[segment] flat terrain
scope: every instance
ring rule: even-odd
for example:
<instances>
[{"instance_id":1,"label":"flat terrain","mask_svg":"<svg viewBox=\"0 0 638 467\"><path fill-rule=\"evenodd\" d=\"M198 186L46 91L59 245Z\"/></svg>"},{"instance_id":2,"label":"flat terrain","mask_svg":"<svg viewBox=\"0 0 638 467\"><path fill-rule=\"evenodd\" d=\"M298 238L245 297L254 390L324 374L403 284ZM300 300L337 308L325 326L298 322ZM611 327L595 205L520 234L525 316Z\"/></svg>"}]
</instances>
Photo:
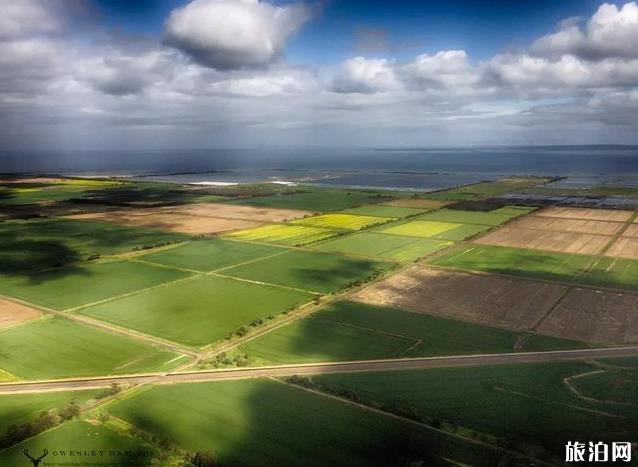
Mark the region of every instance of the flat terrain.
<instances>
[{"instance_id":1,"label":"flat terrain","mask_svg":"<svg viewBox=\"0 0 638 467\"><path fill-rule=\"evenodd\" d=\"M544 216L540 215L531 215L513 222L508 226L512 228L523 229L534 229L544 231L551 231L581 233L603 235L607 236L617 234L625 224L621 222L614 222L594 220L589 220L569 218L563 218Z\"/></svg>"},{"instance_id":2,"label":"flat terrain","mask_svg":"<svg viewBox=\"0 0 638 467\"><path fill-rule=\"evenodd\" d=\"M269 225L252 229L244 230L228 234L228 236L239 240L254 241L292 246L300 246L305 245L339 235L339 230L321 228L302 225L280 224L275 225Z\"/></svg>"},{"instance_id":3,"label":"flat terrain","mask_svg":"<svg viewBox=\"0 0 638 467\"><path fill-rule=\"evenodd\" d=\"M304 218L293 222L293 224L297 224L323 228L346 230L359 230L376 225L382 224L392 220L385 217L383 217L335 213Z\"/></svg>"},{"instance_id":4,"label":"flat terrain","mask_svg":"<svg viewBox=\"0 0 638 467\"><path fill-rule=\"evenodd\" d=\"M411 198L401 198L388 201L384 202L379 205L388 206L409 208L424 209L437 209L442 207L449 203L443 201L439 201L428 199L409 197Z\"/></svg>"},{"instance_id":5,"label":"flat terrain","mask_svg":"<svg viewBox=\"0 0 638 467\"><path fill-rule=\"evenodd\" d=\"M60 310L87 304L187 277L190 274L179 271L131 261L116 261L101 263L89 263L76 266L49 270L31 274L27 277L0 275L0 293L32 303Z\"/></svg>"},{"instance_id":6,"label":"flat terrain","mask_svg":"<svg viewBox=\"0 0 638 467\"><path fill-rule=\"evenodd\" d=\"M16 324L32 320L40 317L42 313L38 310L30 307L6 300L0 298L0 329L12 326Z\"/></svg>"},{"instance_id":7,"label":"flat terrain","mask_svg":"<svg viewBox=\"0 0 638 467\"><path fill-rule=\"evenodd\" d=\"M177 354L156 349L147 344L76 323L62 318L53 318L46 320L40 320L33 323L0 332L2 351L0 355L0 368L18 377L28 379L41 379L131 373L156 370L170 370L174 365L166 364L175 358Z\"/></svg>"},{"instance_id":8,"label":"flat terrain","mask_svg":"<svg viewBox=\"0 0 638 467\"><path fill-rule=\"evenodd\" d=\"M285 209L303 210L321 212L336 211L358 206L363 205L379 203L388 199L377 192L371 191L336 189L308 189L304 188L298 191L289 193L284 193L268 196L260 196L256 197L239 199L232 203L236 204Z\"/></svg>"},{"instance_id":9,"label":"flat terrain","mask_svg":"<svg viewBox=\"0 0 638 467\"><path fill-rule=\"evenodd\" d=\"M638 295L630 293L606 292L591 289L573 288L540 325L538 329L542 333L604 344L625 344L638 343Z\"/></svg>"},{"instance_id":10,"label":"flat terrain","mask_svg":"<svg viewBox=\"0 0 638 467\"><path fill-rule=\"evenodd\" d=\"M412 217L424 213L429 209L425 208L417 208L392 205L382 205L377 204L364 206L341 211L346 214L350 214L372 216L380 217L397 218Z\"/></svg>"},{"instance_id":11,"label":"flat terrain","mask_svg":"<svg viewBox=\"0 0 638 467\"><path fill-rule=\"evenodd\" d=\"M482 353L488 353L575 348L584 347L582 343L532 334L520 333L394 309L353 302L338 302L305 319L296 321L250 341L240 347L254 364L277 364L321 362L389 358Z\"/></svg>"},{"instance_id":12,"label":"flat terrain","mask_svg":"<svg viewBox=\"0 0 638 467\"><path fill-rule=\"evenodd\" d=\"M633 213L633 211L621 210L597 209L582 208L562 207L548 207L539 212L540 215L545 216L562 218L579 219L604 221L619 222L624 222L628 221Z\"/></svg>"},{"instance_id":13,"label":"flat terrain","mask_svg":"<svg viewBox=\"0 0 638 467\"><path fill-rule=\"evenodd\" d=\"M262 319L279 314L296 305L310 301L313 295L301 292L214 276L201 276L175 284L146 291L99 305L83 309L79 313L114 324L188 345L201 346L217 341L258 319Z\"/></svg>"},{"instance_id":14,"label":"flat terrain","mask_svg":"<svg viewBox=\"0 0 638 467\"><path fill-rule=\"evenodd\" d=\"M314 214L310 211L262 207L245 206L233 204L225 204L217 202L215 203L194 203L177 206L173 206L158 208L156 212L162 212L180 215L190 215L200 217L206 217L236 219L247 220L264 223L283 222Z\"/></svg>"},{"instance_id":15,"label":"flat terrain","mask_svg":"<svg viewBox=\"0 0 638 467\"><path fill-rule=\"evenodd\" d=\"M514 207L505 207L490 211L485 212L481 211L473 211L450 209L443 209L426 213L420 216L418 219L445 222L449 222L467 224L474 224L492 226L496 226L514 218L529 213L534 208Z\"/></svg>"},{"instance_id":16,"label":"flat terrain","mask_svg":"<svg viewBox=\"0 0 638 467\"><path fill-rule=\"evenodd\" d=\"M143 260L168 266L190 269L206 272L241 263L284 252L285 249L278 247L218 239L202 240L144 255L138 258Z\"/></svg>"},{"instance_id":17,"label":"flat terrain","mask_svg":"<svg viewBox=\"0 0 638 467\"><path fill-rule=\"evenodd\" d=\"M366 303L395 307L413 311L517 330L530 329L547 313L565 291L563 286L532 282L495 276L477 275L430 269L419 266L413 266L381 281L375 283L355 293L351 298Z\"/></svg>"},{"instance_id":18,"label":"flat terrain","mask_svg":"<svg viewBox=\"0 0 638 467\"><path fill-rule=\"evenodd\" d=\"M474 236L489 229L489 226L462 224L449 222L418 220L410 220L406 222L379 229L378 232L386 234L398 235L454 241L461 240Z\"/></svg>"},{"instance_id":19,"label":"flat terrain","mask_svg":"<svg viewBox=\"0 0 638 467\"><path fill-rule=\"evenodd\" d=\"M638 238L625 237L621 237L614 243L610 247L605 253L606 256L621 258L633 259L638 260Z\"/></svg>"},{"instance_id":20,"label":"flat terrain","mask_svg":"<svg viewBox=\"0 0 638 467\"><path fill-rule=\"evenodd\" d=\"M313 245L315 249L328 252L336 252L401 261L412 261L447 247L452 242L422 238L385 234L373 232L364 232L340 237Z\"/></svg>"},{"instance_id":21,"label":"flat terrain","mask_svg":"<svg viewBox=\"0 0 638 467\"><path fill-rule=\"evenodd\" d=\"M273 256L247 264L229 268L223 271L224 275L261 282L296 288L318 293L329 293L334 292L358 281L364 281L390 267L392 263L343 256L326 253L292 250L281 255Z\"/></svg>"}]
</instances>

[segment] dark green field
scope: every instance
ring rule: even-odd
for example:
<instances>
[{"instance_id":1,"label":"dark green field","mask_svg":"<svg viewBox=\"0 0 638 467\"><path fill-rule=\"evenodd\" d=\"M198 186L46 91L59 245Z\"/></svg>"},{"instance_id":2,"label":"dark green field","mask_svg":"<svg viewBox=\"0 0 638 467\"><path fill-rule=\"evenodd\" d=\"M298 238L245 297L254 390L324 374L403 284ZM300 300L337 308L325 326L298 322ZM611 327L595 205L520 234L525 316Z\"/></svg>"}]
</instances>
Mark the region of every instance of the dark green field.
<instances>
[{"instance_id":1,"label":"dark green field","mask_svg":"<svg viewBox=\"0 0 638 467\"><path fill-rule=\"evenodd\" d=\"M142 332L194 346L200 346L212 343L221 339L256 320L279 314L296 305L310 301L314 296L301 292L214 276L201 276L173 285L154 289L81 310L82 314Z\"/></svg>"},{"instance_id":2,"label":"dark green field","mask_svg":"<svg viewBox=\"0 0 638 467\"><path fill-rule=\"evenodd\" d=\"M386 358L485 353L492 353L582 348L588 345L579 342L532 334L509 331L393 309L352 302L339 302L305 319L291 323L248 342L240 347L255 363L306 363L317 361L341 361Z\"/></svg>"},{"instance_id":3,"label":"dark green field","mask_svg":"<svg viewBox=\"0 0 638 467\"><path fill-rule=\"evenodd\" d=\"M445 209L434 211L418 216L419 219L426 220L457 223L468 224L474 224L492 226L496 226L521 215L525 214L534 209L528 208L524 208L506 207L488 212L472 211Z\"/></svg>"},{"instance_id":4,"label":"dark green field","mask_svg":"<svg viewBox=\"0 0 638 467\"><path fill-rule=\"evenodd\" d=\"M344 256L295 250L291 250L290 252L256 262L223 270L225 275L301 289L321 293L329 293L340 289L356 281L362 281L373 275L391 267L392 263L352 258Z\"/></svg>"}]
</instances>

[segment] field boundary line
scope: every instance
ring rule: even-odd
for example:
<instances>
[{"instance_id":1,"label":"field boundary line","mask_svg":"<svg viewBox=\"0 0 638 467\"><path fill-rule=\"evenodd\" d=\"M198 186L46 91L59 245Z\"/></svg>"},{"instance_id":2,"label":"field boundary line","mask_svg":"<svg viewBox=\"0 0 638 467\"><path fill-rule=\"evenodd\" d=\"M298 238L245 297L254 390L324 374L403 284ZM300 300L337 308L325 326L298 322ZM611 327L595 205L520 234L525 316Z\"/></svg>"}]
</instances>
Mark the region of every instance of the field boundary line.
<instances>
[{"instance_id":1,"label":"field boundary line","mask_svg":"<svg viewBox=\"0 0 638 467\"><path fill-rule=\"evenodd\" d=\"M603 370L595 370L577 374L563 378L563 382L574 395L579 398L588 401L596 403L603 403L615 405L628 406L635 406L635 403L627 402L622 402L618 401L597 399L592 397L585 396L572 384L573 380L579 379L585 377L597 374L608 373L610 369L605 369Z\"/></svg>"},{"instance_id":2,"label":"field boundary line","mask_svg":"<svg viewBox=\"0 0 638 467\"><path fill-rule=\"evenodd\" d=\"M294 250L286 248L285 247L284 251L278 252L267 256L256 258L235 264L229 265L206 272L211 274L211 272L218 273L225 270L246 265L255 263L264 260L280 256L291 253Z\"/></svg>"},{"instance_id":3,"label":"field boundary line","mask_svg":"<svg viewBox=\"0 0 638 467\"><path fill-rule=\"evenodd\" d=\"M252 283L257 285L268 286L287 290L292 291L300 292L317 296L326 295L325 293L314 291L276 284L253 280L239 277L222 274L213 271L205 274L207 276L212 276L235 280L242 282Z\"/></svg>"},{"instance_id":4,"label":"field boundary line","mask_svg":"<svg viewBox=\"0 0 638 467\"><path fill-rule=\"evenodd\" d=\"M405 340L418 341L419 343L423 339L418 339L413 337L390 332L389 331L379 330L362 326L355 325L334 320L318 317L313 318L318 321L334 324L338 326L349 327L349 328L358 329L371 332L389 336Z\"/></svg>"},{"instance_id":5,"label":"field boundary line","mask_svg":"<svg viewBox=\"0 0 638 467\"><path fill-rule=\"evenodd\" d=\"M175 270L192 274L203 274L203 271L177 266L168 265L154 262L142 259L134 258L129 258L128 261L136 263L146 264L164 269Z\"/></svg>"}]
</instances>

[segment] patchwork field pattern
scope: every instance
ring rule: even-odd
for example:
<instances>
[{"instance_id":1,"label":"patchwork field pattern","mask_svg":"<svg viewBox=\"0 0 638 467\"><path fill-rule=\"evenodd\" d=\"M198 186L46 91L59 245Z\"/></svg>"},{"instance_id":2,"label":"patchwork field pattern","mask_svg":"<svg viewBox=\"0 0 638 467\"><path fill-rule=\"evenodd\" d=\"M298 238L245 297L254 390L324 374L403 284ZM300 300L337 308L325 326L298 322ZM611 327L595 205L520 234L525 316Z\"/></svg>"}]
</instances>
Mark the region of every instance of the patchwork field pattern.
<instances>
[{"instance_id":1,"label":"patchwork field pattern","mask_svg":"<svg viewBox=\"0 0 638 467\"><path fill-rule=\"evenodd\" d=\"M638 238L621 237L615 242L611 246L605 253L606 256L614 257L619 258L638 259Z\"/></svg>"},{"instance_id":2,"label":"patchwork field pattern","mask_svg":"<svg viewBox=\"0 0 638 467\"><path fill-rule=\"evenodd\" d=\"M533 329L536 324L552 307L566 290L564 286L527 281L496 276L477 275L430 269L418 266L413 266L365 288L355 293L351 298L366 303L395 307L413 311L517 330Z\"/></svg>"},{"instance_id":3,"label":"patchwork field pattern","mask_svg":"<svg viewBox=\"0 0 638 467\"><path fill-rule=\"evenodd\" d=\"M449 222L465 224L474 224L490 226L497 226L514 218L531 212L534 208L529 208L513 206L509 206L490 211L473 211L445 209L429 212L420 216L419 219L444 222Z\"/></svg>"},{"instance_id":4,"label":"patchwork field pattern","mask_svg":"<svg viewBox=\"0 0 638 467\"><path fill-rule=\"evenodd\" d=\"M440 208L448 204L447 202L428 199L424 199L411 197L409 198L400 198L381 203L381 204L377 206L388 206L421 209L427 210Z\"/></svg>"},{"instance_id":5,"label":"patchwork field pattern","mask_svg":"<svg viewBox=\"0 0 638 467\"><path fill-rule=\"evenodd\" d=\"M348 214L374 216L379 217L398 218L413 217L424 213L430 209L423 208L421 209L411 207L374 204L376 205L370 205L349 209L341 212Z\"/></svg>"},{"instance_id":6,"label":"patchwork field pattern","mask_svg":"<svg viewBox=\"0 0 638 467\"><path fill-rule=\"evenodd\" d=\"M315 249L328 252L336 252L401 261L412 261L442 249L452 244L451 242L422 238L394 235L389 235L373 232L362 232L326 241L313 246Z\"/></svg>"},{"instance_id":7,"label":"patchwork field pattern","mask_svg":"<svg viewBox=\"0 0 638 467\"><path fill-rule=\"evenodd\" d=\"M620 210L598 209L564 207L549 207L538 212L538 214L547 217L553 217L573 219L596 220L600 221L621 222L625 222L629 220L633 213L633 211Z\"/></svg>"},{"instance_id":8,"label":"patchwork field pattern","mask_svg":"<svg viewBox=\"0 0 638 467\"><path fill-rule=\"evenodd\" d=\"M168 370L175 366L167 363L178 357L176 353L158 350L147 344L70 321L62 318L54 318L35 322L0 332L0 339L3 344L0 356L0 368L21 378L34 379L61 378L75 376L89 376L130 373L157 370Z\"/></svg>"},{"instance_id":9,"label":"patchwork field pattern","mask_svg":"<svg viewBox=\"0 0 638 467\"><path fill-rule=\"evenodd\" d=\"M200 276L176 284L145 291L98 305L80 310L82 314L141 332L193 346L201 346L218 341L256 320L279 314L299 304L308 302L313 298L312 294L215 276Z\"/></svg>"},{"instance_id":10,"label":"patchwork field pattern","mask_svg":"<svg viewBox=\"0 0 638 467\"><path fill-rule=\"evenodd\" d=\"M359 230L376 225L382 224L391 221L389 218L381 217L358 215L335 213L309 217L292 222L294 224L306 225L315 227L332 229L347 230Z\"/></svg>"},{"instance_id":11,"label":"patchwork field pattern","mask_svg":"<svg viewBox=\"0 0 638 467\"><path fill-rule=\"evenodd\" d=\"M278 244L290 246L300 246L305 245L329 238L340 234L338 230L314 227L302 225L281 224L276 224L235 232L227 235L238 240L253 241Z\"/></svg>"},{"instance_id":12,"label":"patchwork field pattern","mask_svg":"<svg viewBox=\"0 0 638 467\"><path fill-rule=\"evenodd\" d=\"M416 220L411 220L378 230L378 232L386 234L438 239L455 241L465 239L490 229L490 226L473 225L447 222Z\"/></svg>"},{"instance_id":13,"label":"patchwork field pattern","mask_svg":"<svg viewBox=\"0 0 638 467\"><path fill-rule=\"evenodd\" d=\"M274 208L303 210L319 212L325 212L342 210L362 205L373 204L388 200L390 198L381 196L376 192L359 191L355 190L327 189L321 189L315 190L311 189L307 191L303 191L287 194L282 194L239 199L233 202L233 204L268 207Z\"/></svg>"},{"instance_id":14,"label":"patchwork field pattern","mask_svg":"<svg viewBox=\"0 0 638 467\"><path fill-rule=\"evenodd\" d=\"M0 298L0 329L9 327L19 323L21 323L35 319L41 316L43 314L38 310L30 307L6 300Z\"/></svg>"},{"instance_id":15,"label":"patchwork field pattern","mask_svg":"<svg viewBox=\"0 0 638 467\"><path fill-rule=\"evenodd\" d=\"M156 212L167 212L179 215L191 215L201 217L207 217L248 220L258 222L266 223L283 222L311 215L314 212L301 210L246 206L231 204L217 203L197 203L159 208Z\"/></svg>"}]
</instances>

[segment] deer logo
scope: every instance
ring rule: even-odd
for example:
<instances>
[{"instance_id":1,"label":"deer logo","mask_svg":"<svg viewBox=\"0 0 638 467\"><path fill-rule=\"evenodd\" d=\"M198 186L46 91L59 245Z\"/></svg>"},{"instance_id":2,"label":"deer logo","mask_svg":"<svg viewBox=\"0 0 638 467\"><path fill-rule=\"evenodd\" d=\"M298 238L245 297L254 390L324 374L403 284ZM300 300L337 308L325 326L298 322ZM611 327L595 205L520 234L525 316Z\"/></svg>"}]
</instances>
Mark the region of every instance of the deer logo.
<instances>
[{"instance_id":1,"label":"deer logo","mask_svg":"<svg viewBox=\"0 0 638 467\"><path fill-rule=\"evenodd\" d=\"M46 449L43 450L43 454L40 457L36 458L32 457L29 453L27 448L23 452L25 456L29 458L32 463L34 467L38 467L42 461L48 454L48 450Z\"/></svg>"}]
</instances>

